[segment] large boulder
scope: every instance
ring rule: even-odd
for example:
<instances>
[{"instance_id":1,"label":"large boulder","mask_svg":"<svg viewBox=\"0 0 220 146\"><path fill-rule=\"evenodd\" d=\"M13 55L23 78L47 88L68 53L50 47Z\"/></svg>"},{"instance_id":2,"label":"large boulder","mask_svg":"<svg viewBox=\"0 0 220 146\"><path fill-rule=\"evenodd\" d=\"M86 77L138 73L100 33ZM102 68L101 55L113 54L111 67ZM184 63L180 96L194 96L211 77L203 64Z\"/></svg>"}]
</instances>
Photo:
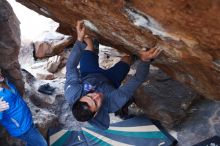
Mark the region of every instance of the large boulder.
<instances>
[{"instance_id":1,"label":"large boulder","mask_svg":"<svg viewBox=\"0 0 220 146\"><path fill-rule=\"evenodd\" d=\"M135 103L143 110L146 115L152 118L160 121L164 125L167 127L172 127L180 123L182 119L186 117L187 116L187 112L192 103L197 100L200 96L194 92L190 89L184 86L178 82L174 80L173 80L162 71L159 69L151 66L151 68L149 76L147 80L141 86L136 92L135 97Z\"/></svg>"},{"instance_id":2,"label":"large boulder","mask_svg":"<svg viewBox=\"0 0 220 146\"><path fill-rule=\"evenodd\" d=\"M56 55L60 53L68 46L73 43L73 41L72 37L67 36L54 32L44 32L41 36L41 37L34 41L34 48L35 46L34 54L36 58L41 58L50 57Z\"/></svg>"},{"instance_id":3,"label":"large boulder","mask_svg":"<svg viewBox=\"0 0 220 146\"><path fill-rule=\"evenodd\" d=\"M63 51L57 55L53 56L49 58L40 59L36 59L33 54L34 54L34 43L31 41L23 41L21 45L21 47L19 55L19 61L21 65L21 69L22 68L30 72L35 77L40 80L52 80L58 77L58 78L66 76L65 75L65 71L64 73L59 73L62 71L60 71L66 64L67 59L70 53L69 48L64 49L64 51Z\"/></svg>"},{"instance_id":4,"label":"large boulder","mask_svg":"<svg viewBox=\"0 0 220 146\"><path fill-rule=\"evenodd\" d=\"M89 1L85 0L79 1L52 1L40 0L36 1L22 0L16 0L31 9L47 17L49 17L61 24L59 30L67 34L71 28L74 28L78 19L84 19L86 26L90 29L90 33L98 38L99 41L106 45L112 46L135 54L143 47L158 47L164 50L162 54L155 64L175 79L190 86L199 93L210 99L220 100L220 80L219 76L220 72L220 51L219 47L220 41L220 14L219 12L220 6L218 1L210 1L198 0L194 1L184 0L180 1L166 0L168 1L160 0L156 2L152 0L145 1L141 0L125 0L111 1L107 0L97 1Z\"/></svg>"},{"instance_id":5,"label":"large boulder","mask_svg":"<svg viewBox=\"0 0 220 146\"><path fill-rule=\"evenodd\" d=\"M173 133L175 133L176 137L177 138L179 143L178 146L189 146L193 145L217 135L219 136L220 134L220 117L219 119L220 111L220 103L218 102L213 101L205 99L200 99L202 100L197 100L197 102L193 104L188 113L187 113L189 117L187 119L183 120L181 124L177 126L173 129ZM219 143L210 143L210 146L213 144L214 145L219 145Z\"/></svg>"},{"instance_id":6,"label":"large boulder","mask_svg":"<svg viewBox=\"0 0 220 146\"><path fill-rule=\"evenodd\" d=\"M20 71L20 66L18 62L18 57L20 46L21 41L20 40L20 30L19 25L20 23L9 4L6 0L1 0L0 3L0 53L0 68L2 68L4 72L3 73L4 75L8 77L10 81L14 83L22 95L24 92L24 83L22 80L22 75Z\"/></svg>"}]
</instances>

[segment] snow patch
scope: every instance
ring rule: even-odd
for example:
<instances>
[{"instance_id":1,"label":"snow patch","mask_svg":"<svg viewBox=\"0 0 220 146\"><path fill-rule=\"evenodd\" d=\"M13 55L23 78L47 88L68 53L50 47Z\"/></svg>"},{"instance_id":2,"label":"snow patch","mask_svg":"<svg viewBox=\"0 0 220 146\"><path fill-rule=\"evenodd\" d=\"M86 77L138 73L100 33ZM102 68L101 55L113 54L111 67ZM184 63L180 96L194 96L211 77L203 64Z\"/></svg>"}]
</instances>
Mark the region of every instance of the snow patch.
<instances>
[{"instance_id":1,"label":"snow patch","mask_svg":"<svg viewBox=\"0 0 220 146\"><path fill-rule=\"evenodd\" d=\"M92 23L88 20L84 20L84 22L85 26L90 28L92 30L96 32L98 32L98 28Z\"/></svg>"},{"instance_id":2,"label":"snow patch","mask_svg":"<svg viewBox=\"0 0 220 146\"><path fill-rule=\"evenodd\" d=\"M39 37L32 41L35 41L33 42L40 41L47 42L45 41L51 42L60 41L69 37L69 36L61 34L57 32L50 31L46 31L42 33Z\"/></svg>"},{"instance_id":3,"label":"snow patch","mask_svg":"<svg viewBox=\"0 0 220 146\"><path fill-rule=\"evenodd\" d=\"M46 10L44 8L40 8L40 12L41 11L49 16L50 16L50 13Z\"/></svg>"},{"instance_id":4,"label":"snow patch","mask_svg":"<svg viewBox=\"0 0 220 146\"><path fill-rule=\"evenodd\" d=\"M133 22L136 26L145 28L151 31L153 35L157 35L163 37L170 37L175 40L177 41L181 40L180 39L171 35L166 32L164 28L162 28L162 26L154 19L150 16L148 15L145 16L140 13L135 12L129 9L125 9L125 10L127 13L129 17Z\"/></svg>"}]
</instances>

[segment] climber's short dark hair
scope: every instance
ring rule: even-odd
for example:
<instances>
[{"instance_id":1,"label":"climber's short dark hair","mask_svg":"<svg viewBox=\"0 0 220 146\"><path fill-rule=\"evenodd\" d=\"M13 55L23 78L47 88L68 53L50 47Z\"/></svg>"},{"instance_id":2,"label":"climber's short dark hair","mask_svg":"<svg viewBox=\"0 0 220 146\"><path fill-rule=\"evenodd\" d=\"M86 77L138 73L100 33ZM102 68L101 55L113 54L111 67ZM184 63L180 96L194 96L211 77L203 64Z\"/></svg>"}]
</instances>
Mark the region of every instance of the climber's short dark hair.
<instances>
[{"instance_id":1,"label":"climber's short dark hair","mask_svg":"<svg viewBox=\"0 0 220 146\"><path fill-rule=\"evenodd\" d=\"M77 121L83 122L91 120L94 116L95 114L95 112L90 111L88 103L79 101L77 101L72 107L72 113Z\"/></svg>"}]
</instances>

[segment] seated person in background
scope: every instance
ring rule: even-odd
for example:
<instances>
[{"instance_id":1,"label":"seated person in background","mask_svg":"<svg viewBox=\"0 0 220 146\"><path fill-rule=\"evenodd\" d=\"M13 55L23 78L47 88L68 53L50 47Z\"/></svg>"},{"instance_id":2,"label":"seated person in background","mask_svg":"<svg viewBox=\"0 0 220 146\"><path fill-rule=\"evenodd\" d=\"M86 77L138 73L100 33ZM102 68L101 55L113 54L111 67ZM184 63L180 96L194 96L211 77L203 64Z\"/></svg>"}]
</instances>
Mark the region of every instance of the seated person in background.
<instances>
[{"instance_id":1,"label":"seated person in background","mask_svg":"<svg viewBox=\"0 0 220 146\"><path fill-rule=\"evenodd\" d=\"M44 138L40 133L33 123L32 116L31 112L26 103L23 99L19 94L15 86L8 82L7 80L2 74L0 68L0 96L1 100L0 105L0 109L5 109L0 112L0 124L7 129L11 136L22 140L25 141L27 146L47 146L47 143Z\"/></svg>"},{"instance_id":2,"label":"seated person in background","mask_svg":"<svg viewBox=\"0 0 220 146\"><path fill-rule=\"evenodd\" d=\"M65 97L72 107L72 112L77 121L87 121L91 124L99 128L104 129L108 129L110 122L109 113L113 113L117 111L125 105L132 97L135 91L145 80L149 72L150 60L156 57L160 54L161 50L152 48L148 51L140 51L139 54L141 60L138 65L136 73L128 82L121 86L120 87L121 83L124 79L129 71L130 67L131 58L127 56L123 57L121 61L116 64L111 68L107 70L104 70L99 67L98 60L98 55L96 51L94 51L98 48L94 48L92 39L85 35L85 28L82 21L78 21L76 26L77 34L77 40L75 43L67 62L66 69L67 69L66 76L66 80L64 89L65 91ZM80 62L80 74L77 67Z\"/></svg>"}]
</instances>

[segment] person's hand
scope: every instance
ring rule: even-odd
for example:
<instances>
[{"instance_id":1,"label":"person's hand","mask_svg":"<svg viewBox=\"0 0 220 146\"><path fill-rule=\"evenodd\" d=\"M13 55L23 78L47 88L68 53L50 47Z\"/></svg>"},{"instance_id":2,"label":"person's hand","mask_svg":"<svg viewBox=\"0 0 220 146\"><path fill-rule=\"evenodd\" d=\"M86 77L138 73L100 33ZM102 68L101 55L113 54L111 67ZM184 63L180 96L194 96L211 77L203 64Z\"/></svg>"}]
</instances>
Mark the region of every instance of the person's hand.
<instances>
[{"instance_id":1,"label":"person's hand","mask_svg":"<svg viewBox=\"0 0 220 146\"><path fill-rule=\"evenodd\" d=\"M155 58L160 54L162 50L157 48L151 48L150 50L146 51L141 51L139 52L139 56L142 61L148 61Z\"/></svg>"},{"instance_id":2,"label":"person's hand","mask_svg":"<svg viewBox=\"0 0 220 146\"><path fill-rule=\"evenodd\" d=\"M9 107L9 106L8 102L4 101L3 102L3 98L0 98L0 112L4 111L10 108Z\"/></svg>"},{"instance_id":3,"label":"person's hand","mask_svg":"<svg viewBox=\"0 0 220 146\"><path fill-rule=\"evenodd\" d=\"M79 20L81 21L77 21L76 29L77 31L77 40L82 41L83 41L85 34L85 28L83 20Z\"/></svg>"}]
</instances>

